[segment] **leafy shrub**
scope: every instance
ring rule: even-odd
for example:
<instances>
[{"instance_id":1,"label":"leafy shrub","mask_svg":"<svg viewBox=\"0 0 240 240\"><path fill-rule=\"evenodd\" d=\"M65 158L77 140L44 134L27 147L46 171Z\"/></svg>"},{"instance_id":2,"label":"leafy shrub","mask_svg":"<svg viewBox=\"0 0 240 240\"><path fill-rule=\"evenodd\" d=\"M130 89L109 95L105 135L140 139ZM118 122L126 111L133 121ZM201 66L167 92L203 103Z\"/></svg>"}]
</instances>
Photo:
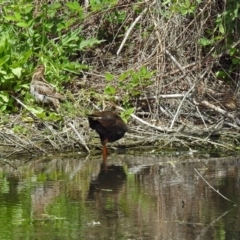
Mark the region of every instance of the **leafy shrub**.
<instances>
[{"instance_id":1,"label":"leafy shrub","mask_svg":"<svg viewBox=\"0 0 240 240\"><path fill-rule=\"evenodd\" d=\"M88 67L82 64L77 61L77 56L78 52L83 51L88 48L100 43L101 41L94 38L85 39L82 33L81 22L84 17L83 9L77 1L73 2L68 2L63 5L57 2L51 4L25 0L8 2L10 1L4 0L0 5L2 13L0 32L0 100L3 103L0 109L2 112L15 110L11 99L11 95L23 96L28 90L32 72L35 66L40 62L45 63L49 68L49 75L54 77L54 81L59 80L62 82L69 80L67 78L61 79L60 71L65 71L71 74L79 74L80 69L85 69Z\"/></svg>"}]
</instances>

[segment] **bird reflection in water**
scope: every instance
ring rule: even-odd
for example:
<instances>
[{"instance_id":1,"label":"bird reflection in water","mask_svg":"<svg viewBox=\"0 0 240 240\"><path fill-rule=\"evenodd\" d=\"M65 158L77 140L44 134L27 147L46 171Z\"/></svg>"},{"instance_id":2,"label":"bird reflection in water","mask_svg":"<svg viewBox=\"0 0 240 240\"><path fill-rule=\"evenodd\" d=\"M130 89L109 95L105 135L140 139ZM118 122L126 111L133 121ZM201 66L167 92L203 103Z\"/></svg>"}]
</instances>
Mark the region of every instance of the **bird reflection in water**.
<instances>
[{"instance_id":1,"label":"bird reflection in water","mask_svg":"<svg viewBox=\"0 0 240 240\"><path fill-rule=\"evenodd\" d=\"M88 198L92 200L96 200L101 202L102 198L104 198L104 196L108 196L109 194L114 195L118 194L119 192L122 188L127 178L127 176L122 166L111 165L107 166L107 172L106 169L106 165L107 164L103 163L101 165L101 169L96 179L95 179L91 181L89 191Z\"/></svg>"}]
</instances>

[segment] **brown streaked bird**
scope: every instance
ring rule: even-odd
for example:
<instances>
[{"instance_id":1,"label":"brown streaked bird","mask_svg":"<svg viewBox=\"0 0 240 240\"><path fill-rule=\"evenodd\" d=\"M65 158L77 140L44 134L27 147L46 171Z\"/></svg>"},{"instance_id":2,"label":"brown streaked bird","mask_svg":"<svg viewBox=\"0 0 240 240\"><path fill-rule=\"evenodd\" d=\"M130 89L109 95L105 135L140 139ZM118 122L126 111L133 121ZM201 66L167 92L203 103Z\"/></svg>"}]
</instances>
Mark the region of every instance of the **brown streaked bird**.
<instances>
[{"instance_id":1,"label":"brown streaked bird","mask_svg":"<svg viewBox=\"0 0 240 240\"><path fill-rule=\"evenodd\" d=\"M54 106L55 109L58 109L60 107L59 100L64 100L64 96L57 92L56 89L47 82L44 77L45 68L44 65L38 65L35 70L33 74L31 83L30 84L30 92L31 94L35 99L37 101L49 104Z\"/></svg>"},{"instance_id":2,"label":"brown streaked bird","mask_svg":"<svg viewBox=\"0 0 240 240\"><path fill-rule=\"evenodd\" d=\"M224 102L223 103L224 107L229 111L233 111L237 109L237 100L235 96L234 95L232 96L228 96L226 97Z\"/></svg>"},{"instance_id":3,"label":"brown streaked bird","mask_svg":"<svg viewBox=\"0 0 240 240\"><path fill-rule=\"evenodd\" d=\"M107 142L113 142L118 140L122 138L127 130L127 126L124 122L120 116L113 112L109 111L104 111L100 112L96 112L92 114L88 115L89 126L93 129L99 134L101 142L103 146L103 161L105 164L107 157L107 148L106 146Z\"/></svg>"}]
</instances>

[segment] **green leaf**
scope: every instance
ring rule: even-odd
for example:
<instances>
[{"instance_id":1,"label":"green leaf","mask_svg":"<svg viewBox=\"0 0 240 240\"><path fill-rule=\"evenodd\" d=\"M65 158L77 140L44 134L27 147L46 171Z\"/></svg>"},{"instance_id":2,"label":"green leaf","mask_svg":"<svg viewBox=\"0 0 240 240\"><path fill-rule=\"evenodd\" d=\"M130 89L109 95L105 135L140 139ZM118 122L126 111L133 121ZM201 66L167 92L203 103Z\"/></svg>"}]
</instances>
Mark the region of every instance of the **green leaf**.
<instances>
[{"instance_id":1,"label":"green leaf","mask_svg":"<svg viewBox=\"0 0 240 240\"><path fill-rule=\"evenodd\" d=\"M1 66L10 59L10 55L6 55L0 59L0 66Z\"/></svg>"},{"instance_id":2,"label":"green leaf","mask_svg":"<svg viewBox=\"0 0 240 240\"><path fill-rule=\"evenodd\" d=\"M199 44L203 46L207 46L212 44L212 41L204 37L205 38L200 38L198 41Z\"/></svg>"},{"instance_id":3,"label":"green leaf","mask_svg":"<svg viewBox=\"0 0 240 240\"><path fill-rule=\"evenodd\" d=\"M121 73L119 77L117 78L121 81L122 81L126 79L129 75L129 72L127 71L122 73Z\"/></svg>"},{"instance_id":4,"label":"green leaf","mask_svg":"<svg viewBox=\"0 0 240 240\"><path fill-rule=\"evenodd\" d=\"M237 8L236 6L236 8L233 12L234 16L232 19L232 20L236 20L234 19L238 18L239 6L239 4Z\"/></svg>"},{"instance_id":5,"label":"green leaf","mask_svg":"<svg viewBox=\"0 0 240 240\"><path fill-rule=\"evenodd\" d=\"M170 3L171 1L172 0L167 0L163 2L162 5L164 6Z\"/></svg>"},{"instance_id":6,"label":"green leaf","mask_svg":"<svg viewBox=\"0 0 240 240\"><path fill-rule=\"evenodd\" d=\"M52 112L51 113L47 112L38 112L40 113L36 113L36 114L39 118L44 120L47 121L57 121L62 119L62 118L59 114Z\"/></svg>"},{"instance_id":7,"label":"green leaf","mask_svg":"<svg viewBox=\"0 0 240 240\"><path fill-rule=\"evenodd\" d=\"M43 112L45 111L43 109L39 107L35 108L30 106L27 106L27 109L33 113L35 114L39 114Z\"/></svg>"},{"instance_id":8,"label":"green leaf","mask_svg":"<svg viewBox=\"0 0 240 240\"><path fill-rule=\"evenodd\" d=\"M9 94L5 91L0 91L0 97L3 101L7 103L8 101L9 103Z\"/></svg>"},{"instance_id":9,"label":"green leaf","mask_svg":"<svg viewBox=\"0 0 240 240\"><path fill-rule=\"evenodd\" d=\"M55 10L61 7L61 4L59 3L55 3L51 4L48 8L52 10Z\"/></svg>"},{"instance_id":10,"label":"green leaf","mask_svg":"<svg viewBox=\"0 0 240 240\"><path fill-rule=\"evenodd\" d=\"M116 93L116 89L112 86L108 85L108 87L107 85L104 91L105 94L110 95L114 95Z\"/></svg>"},{"instance_id":11,"label":"green leaf","mask_svg":"<svg viewBox=\"0 0 240 240\"><path fill-rule=\"evenodd\" d=\"M18 68L13 68L11 69L13 74L19 78L21 77L22 69L21 67L16 67Z\"/></svg>"},{"instance_id":12,"label":"green leaf","mask_svg":"<svg viewBox=\"0 0 240 240\"><path fill-rule=\"evenodd\" d=\"M32 55L32 50L30 49L26 52L21 54L21 56L18 62L19 64L23 64L23 63L27 62L27 61Z\"/></svg>"},{"instance_id":13,"label":"green leaf","mask_svg":"<svg viewBox=\"0 0 240 240\"><path fill-rule=\"evenodd\" d=\"M223 24L221 24L223 23L219 24L219 30L223 35L225 32L225 30Z\"/></svg>"},{"instance_id":14,"label":"green leaf","mask_svg":"<svg viewBox=\"0 0 240 240\"><path fill-rule=\"evenodd\" d=\"M112 73L107 72L105 75L106 82L107 81L112 81L114 79L114 75L110 74Z\"/></svg>"},{"instance_id":15,"label":"green leaf","mask_svg":"<svg viewBox=\"0 0 240 240\"><path fill-rule=\"evenodd\" d=\"M28 92L29 88L29 84L22 84L20 80L18 81L17 81L15 86L14 87L14 92L18 92L20 90L27 90Z\"/></svg>"},{"instance_id":16,"label":"green leaf","mask_svg":"<svg viewBox=\"0 0 240 240\"><path fill-rule=\"evenodd\" d=\"M122 112L121 111L121 116L123 119L126 124L127 122L127 121L130 117L130 115L134 113L135 109L136 108L129 108L127 109Z\"/></svg>"},{"instance_id":17,"label":"green leaf","mask_svg":"<svg viewBox=\"0 0 240 240\"><path fill-rule=\"evenodd\" d=\"M233 58L231 59L233 64L238 65L240 63L240 59L238 58Z\"/></svg>"},{"instance_id":18,"label":"green leaf","mask_svg":"<svg viewBox=\"0 0 240 240\"><path fill-rule=\"evenodd\" d=\"M0 109L2 113L3 112L6 111L7 107L7 105L3 104L5 105L2 105Z\"/></svg>"},{"instance_id":19,"label":"green leaf","mask_svg":"<svg viewBox=\"0 0 240 240\"><path fill-rule=\"evenodd\" d=\"M73 2L67 2L66 4L69 9L75 11L79 12L83 10L79 3L80 2L75 1Z\"/></svg>"},{"instance_id":20,"label":"green leaf","mask_svg":"<svg viewBox=\"0 0 240 240\"><path fill-rule=\"evenodd\" d=\"M86 65L80 64L76 62L66 62L68 63L64 63L62 64L62 68L65 72L66 71L76 74L79 74L79 70L82 69L88 69L90 68Z\"/></svg>"},{"instance_id":21,"label":"green leaf","mask_svg":"<svg viewBox=\"0 0 240 240\"><path fill-rule=\"evenodd\" d=\"M236 55L234 54L237 52L237 48L235 47L233 47L229 49L229 52L230 56Z\"/></svg>"},{"instance_id":22,"label":"green leaf","mask_svg":"<svg viewBox=\"0 0 240 240\"><path fill-rule=\"evenodd\" d=\"M99 40L95 38L92 38L87 40L82 40L80 44L79 49L82 50L86 47L91 47L97 44L99 44L104 41L106 40Z\"/></svg>"},{"instance_id":23,"label":"green leaf","mask_svg":"<svg viewBox=\"0 0 240 240\"><path fill-rule=\"evenodd\" d=\"M146 74L148 72L146 66L143 66L140 71L141 73Z\"/></svg>"},{"instance_id":24,"label":"green leaf","mask_svg":"<svg viewBox=\"0 0 240 240\"><path fill-rule=\"evenodd\" d=\"M16 21L16 20L15 16L9 15L3 17L8 21Z\"/></svg>"},{"instance_id":25,"label":"green leaf","mask_svg":"<svg viewBox=\"0 0 240 240\"><path fill-rule=\"evenodd\" d=\"M33 8L33 4L31 3L27 4L25 3L23 7L24 7L24 13L27 14L31 12Z\"/></svg>"},{"instance_id":26,"label":"green leaf","mask_svg":"<svg viewBox=\"0 0 240 240\"><path fill-rule=\"evenodd\" d=\"M4 70L0 70L0 72L2 75L6 75L8 73Z\"/></svg>"},{"instance_id":27,"label":"green leaf","mask_svg":"<svg viewBox=\"0 0 240 240\"><path fill-rule=\"evenodd\" d=\"M227 73L224 71L217 71L216 74L217 77L220 78L225 79L227 77Z\"/></svg>"},{"instance_id":28,"label":"green leaf","mask_svg":"<svg viewBox=\"0 0 240 240\"><path fill-rule=\"evenodd\" d=\"M68 46L66 45L70 44L70 42L75 42L79 41L80 37L79 38L80 32L83 30L80 28L72 32L70 32L66 35L64 36L62 40L62 45L64 46Z\"/></svg>"},{"instance_id":29,"label":"green leaf","mask_svg":"<svg viewBox=\"0 0 240 240\"><path fill-rule=\"evenodd\" d=\"M27 22L23 21L16 24L16 25L20 27L27 28L29 26Z\"/></svg>"},{"instance_id":30,"label":"green leaf","mask_svg":"<svg viewBox=\"0 0 240 240\"><path fill-rule=\"evenodd\" d=\"M21 19L21 14L18 12L14 12L14 14L16 21L22 20Z\"/></svg>"},{"instance_id":31,"label":"green leaf","mask_svg":"<svg viewBox=\"0 0 240 240\"><path fill-rule=\"evenodd\" d=\"M136 108L130 108L124 111L125 116L126 115L130 115L134 113L135 109Z\"/></svg>"}]
</instances>

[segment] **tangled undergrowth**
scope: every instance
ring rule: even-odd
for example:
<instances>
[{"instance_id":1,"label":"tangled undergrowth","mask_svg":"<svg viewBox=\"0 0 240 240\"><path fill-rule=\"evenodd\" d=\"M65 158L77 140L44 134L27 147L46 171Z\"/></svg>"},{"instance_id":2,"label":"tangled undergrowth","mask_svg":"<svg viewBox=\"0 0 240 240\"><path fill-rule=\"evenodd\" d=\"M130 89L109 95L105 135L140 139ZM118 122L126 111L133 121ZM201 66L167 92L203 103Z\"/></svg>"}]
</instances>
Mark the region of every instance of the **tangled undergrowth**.
<instances>
[{"instance_id":1,"label":"tangled undergrowth","mask_svg":"<svg viewBox=\"0 0 240 240\"><path fill-rule=\"evenodd\" d=\"M239 4L232 5L217 1L197 1L178 3L155 1L104 1L99 5L86 1L84 3L63 1L58 0L47 3L39 1L28 11L34 16L32 22L23 28L31 46L31 51L18 65L9 57L2 65L1 75L11 70L11 75L5 76L13 80L6 91L6 83L1 82L0 98L5 101L0 124L0 144L2 152L9 154L24 152L48 152L53 150L62 151L81 149L86 152L101 144L95 137L97 135L89 130L86 114L96 111L111 110L121 113L122 118L128 121L129 130L120 144L126 147L150 146L159 150L173 148L195 149L193 148L210 149L238 150L239 139L239 61ZM40 61L47 66L46 79L53 84L65 95L67 100L63 102L59 113L52 112L47 106L42 106L34 102L28 91L32 70ZM24 17L15 16L16 20L7 18L7 8L3 13L6 21L22 26L16 19ZM58 24L68 20L65 27L56 26L57 31L53 32L56 19L60 19ZM32 31L36 32L32 35L33 43L28 39Z\"/></svg>"}]
</instances>

